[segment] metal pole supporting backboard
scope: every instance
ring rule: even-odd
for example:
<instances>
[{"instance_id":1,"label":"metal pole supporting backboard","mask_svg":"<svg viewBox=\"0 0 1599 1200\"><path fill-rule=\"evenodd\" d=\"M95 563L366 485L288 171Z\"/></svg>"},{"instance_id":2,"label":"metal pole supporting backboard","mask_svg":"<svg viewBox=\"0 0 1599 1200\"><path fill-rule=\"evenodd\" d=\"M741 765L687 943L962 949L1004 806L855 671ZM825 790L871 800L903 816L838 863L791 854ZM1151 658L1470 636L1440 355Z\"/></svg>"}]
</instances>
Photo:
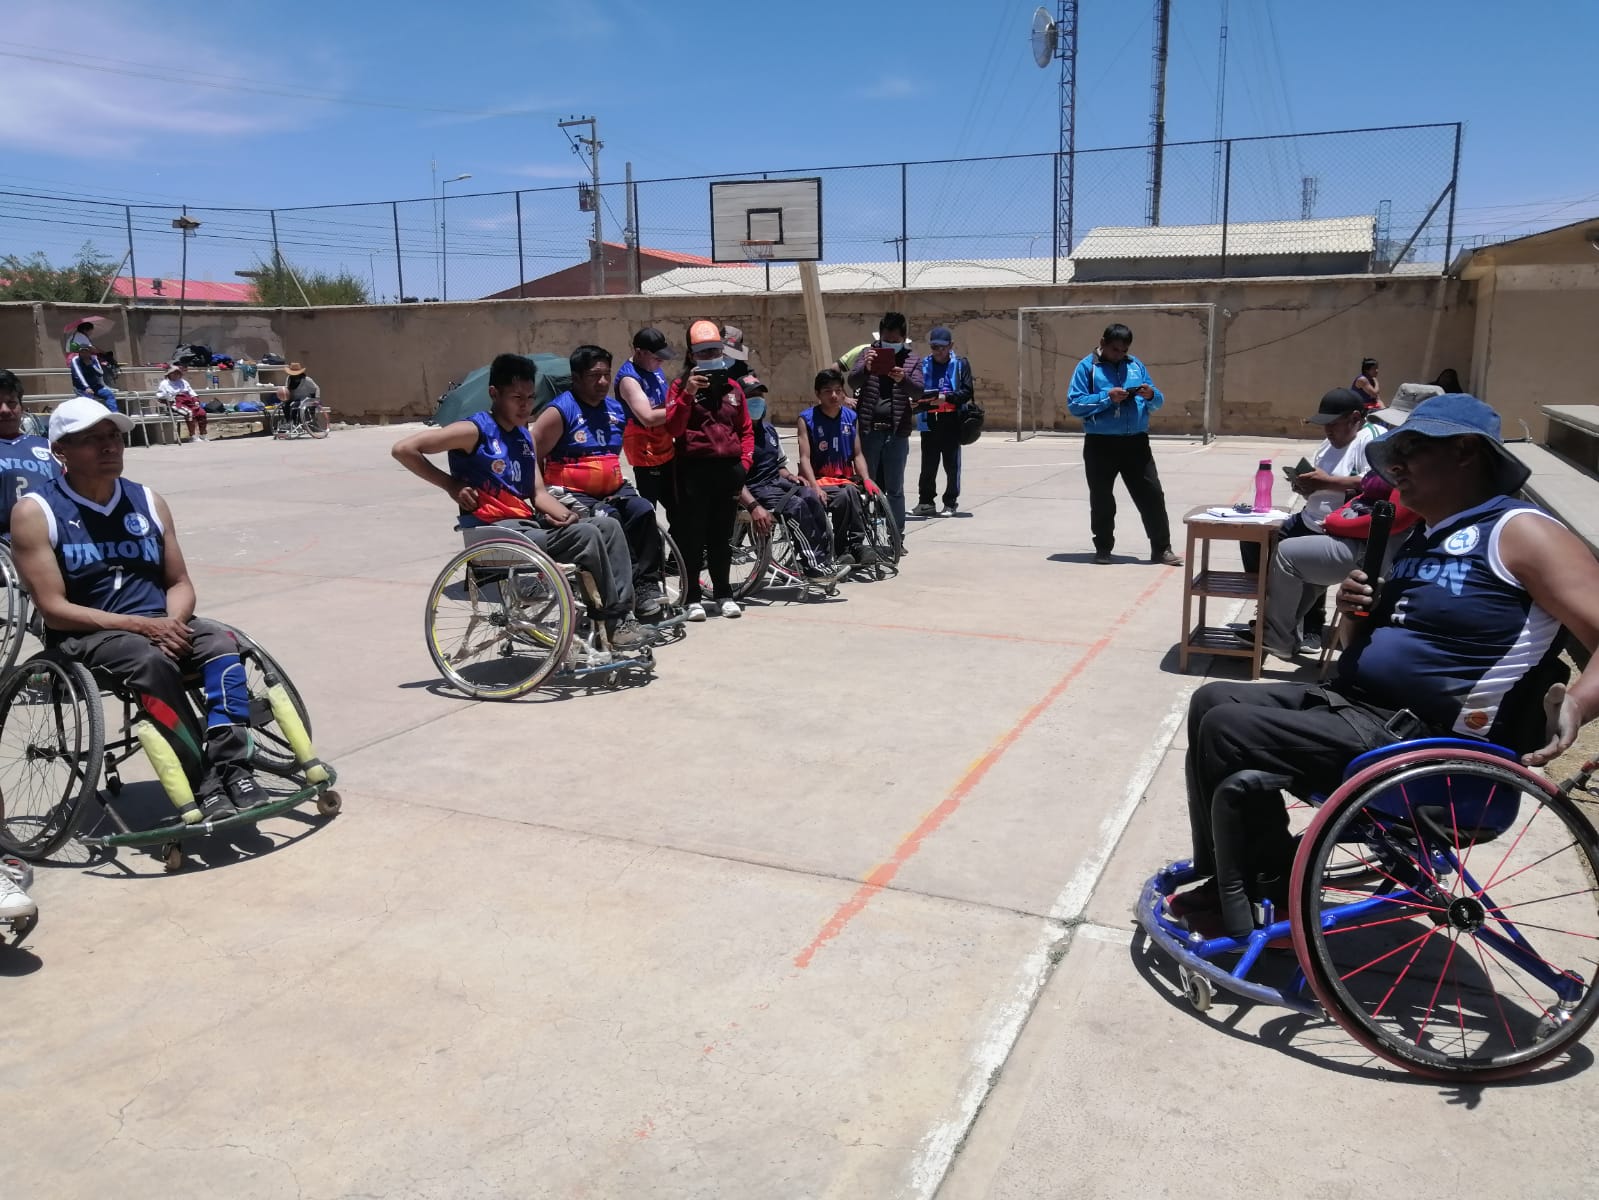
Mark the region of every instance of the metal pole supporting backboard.
<instances>
[{"instance_id":1,"label":"metal pole supporting backboard","mask_svg":"<svg viewBox=\"0 0 1599 1200\"><path fill-rule=\"evenodd\" d=\"M1184 303L1168 304L1146 303L1137 304L1036 306L1019 308L1017 320L1017 349L1018 381L1016 405L1016 441L1023 441L1023 420L1028 348L1026 341L1027 324L1030 314L1059 313L1065 314L1116 313L1139 311L1204 314L1205 327L1202 393L1202 441L1207 444L1215 438L1215 399L1213 378L1214 374L1216 341L1216 303Z\"/></svg>"}]
</instances>

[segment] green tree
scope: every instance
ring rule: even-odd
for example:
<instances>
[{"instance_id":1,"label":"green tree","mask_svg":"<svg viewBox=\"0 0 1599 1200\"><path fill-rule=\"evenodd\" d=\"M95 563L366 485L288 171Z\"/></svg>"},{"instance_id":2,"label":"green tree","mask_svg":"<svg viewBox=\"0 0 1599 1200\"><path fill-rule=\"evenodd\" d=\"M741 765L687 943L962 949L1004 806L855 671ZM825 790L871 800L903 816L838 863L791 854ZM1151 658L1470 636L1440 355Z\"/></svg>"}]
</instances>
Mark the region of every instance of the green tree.
<instances>
[{"instance_id":1,"label":"green tree","mask_svg":"<svg viewBox=\"0 0 1599 1200\"><path fill-rule=\"evenodd\" d=\"M311 306L370 304L371 298L367 281L345 270L332 273L295 268L282 256L275 256L273 263L258 260L251 277L255 284L258 304L271 307L303 307L308 301Z\"/></svg>"},{"instance_id":2,"label":"green tree","mask_svg":"<svg viewBox=\"0 0 1599 1200\"><path fill-rule=\"evenodd\" d=\"M15 255L0 256L0 300L76 303L98 303L117 269L116 262L100 257L92 244L85 242L70 265L55 267L41 251L25 258Z\"/></svg>"}]
</instances>

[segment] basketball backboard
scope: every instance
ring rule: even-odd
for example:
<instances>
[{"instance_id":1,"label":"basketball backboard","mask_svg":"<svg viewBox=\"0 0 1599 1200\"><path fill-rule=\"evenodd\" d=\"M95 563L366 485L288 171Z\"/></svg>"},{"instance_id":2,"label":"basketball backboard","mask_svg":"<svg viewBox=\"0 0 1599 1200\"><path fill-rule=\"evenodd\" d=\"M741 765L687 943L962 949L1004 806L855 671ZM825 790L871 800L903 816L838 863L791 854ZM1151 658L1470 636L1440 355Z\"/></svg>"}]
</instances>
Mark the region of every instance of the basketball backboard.
<instances>
[{"instance_id":1,"label":"basketball backboard","mask_svg":"<svg viewBox=\"0 0 1599 1200\"><path fill-rule=\"evenodd\" d=\"M769 260L782 261L818 261L822 258L821 181L820 177L776 180L719 181L710 183L712 260L719 263L738 263Z\"/></svg>"}]
</instances>

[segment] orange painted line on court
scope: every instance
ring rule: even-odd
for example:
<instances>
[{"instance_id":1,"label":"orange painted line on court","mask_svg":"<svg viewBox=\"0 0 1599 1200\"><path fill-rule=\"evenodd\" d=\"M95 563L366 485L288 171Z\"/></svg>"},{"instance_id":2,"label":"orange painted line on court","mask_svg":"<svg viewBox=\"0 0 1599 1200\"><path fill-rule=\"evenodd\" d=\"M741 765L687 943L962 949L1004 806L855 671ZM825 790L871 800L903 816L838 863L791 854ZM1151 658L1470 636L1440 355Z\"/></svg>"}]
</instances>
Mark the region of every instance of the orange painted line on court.
<instances>
[{"instance_id":1,"label":"orange painted line on court","mask_svg":"<svg viewBox=\"0 0 1599 1200\"><path fill-rule=\"evenodd\" d=\"M992 768L1036 720L1056 702L1111 643L1121 628L1154 594L1172 580L1180 577L1181 572L1169 572L1149 586L1109 627L1099 639L1090 645L1076 663L1008 730L968 770L937 806L927 813L894 850L892 854L870 872L857 890L831 915L811 942L794 957L794 966L806 969L820 949L839 935L870 901L893 880L901 868L920 850L924 842L948 820Z\"/></svg>"}]
</instances>

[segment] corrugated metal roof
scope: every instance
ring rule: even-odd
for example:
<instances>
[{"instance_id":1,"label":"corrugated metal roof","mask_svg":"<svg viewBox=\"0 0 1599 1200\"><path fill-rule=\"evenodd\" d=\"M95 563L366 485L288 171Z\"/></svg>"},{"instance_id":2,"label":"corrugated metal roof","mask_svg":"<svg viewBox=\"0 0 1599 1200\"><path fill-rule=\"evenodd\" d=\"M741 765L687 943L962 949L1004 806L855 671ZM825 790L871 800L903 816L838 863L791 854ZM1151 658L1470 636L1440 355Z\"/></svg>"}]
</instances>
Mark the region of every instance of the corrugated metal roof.
<instances>
[{"instance_id":1,"label":"corrugated metal roof","mask_svg":"<svg viewBox=\"0 0 1599 1200\"><path fill-rule=\"evenodd\" d=\"M141 300L159 299L177 301L181 293L187 303L202 304L207 303L256 304L255 284L219 282L189 279L185 286L180 279L161 278L161 288L157 291L154 278L139 277L137 293ZM128 277L118 276L112 283L112 294L124 297L133 297L133 281Z\"/></svg>"},{"instance_id":2,"label":"corrugated metal roof","mask_svg":"<svg viewBox=\"0 0 1599 1200\"><path fill-rule=\"evenodd\" d=\"M1065 283L1073 277L1070 260L1060 259L1057 275L1049 258L1036 258L911 262L903 275L911 288L948 288ZM746 265L726 265L709 268L683 267L672 269L643 282L644 294L703 295L752 293L766 291L766 272ZM881 262L818 263L818 274L823 291L852 291L897 290L902 287L902 267L897 260ZM770 267L772 292L799 292L799 266L783 262Z\"/></svg>"},{"instance_id":3,"label":"corrugated metal roof","mask_svg":"<svg viewBox=\"0 0 1599 1200\"><path fill-rule=\"evenodd\" d=\"M1369 215L1274 222L1231 223L1225 228L1228 257L1373 253L1375 241L1375 218ZM1073 257L1081 260L1219 257L1222 246L1222 224L1142 227L1094 227L1077 246Z\"/></svg>"}]
</instances>

